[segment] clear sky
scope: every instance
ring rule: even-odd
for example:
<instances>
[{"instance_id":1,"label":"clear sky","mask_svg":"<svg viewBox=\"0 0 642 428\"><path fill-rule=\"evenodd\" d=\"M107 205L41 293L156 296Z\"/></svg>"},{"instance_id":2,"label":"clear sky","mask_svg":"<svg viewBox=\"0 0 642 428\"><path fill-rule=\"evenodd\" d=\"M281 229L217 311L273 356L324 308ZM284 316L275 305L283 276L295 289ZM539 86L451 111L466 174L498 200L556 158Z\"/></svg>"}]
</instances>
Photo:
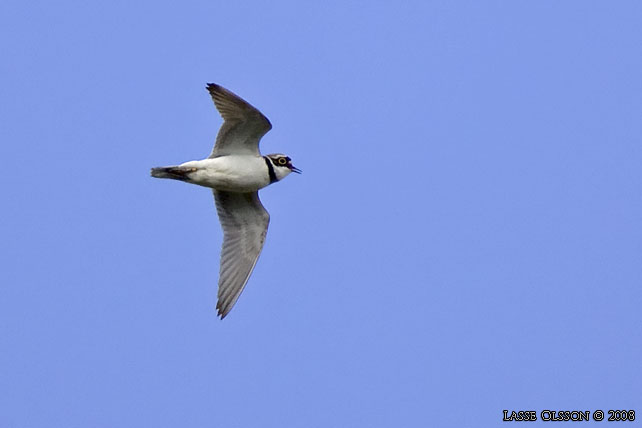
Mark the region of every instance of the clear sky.
<instances>
[{"instance_id":1,"label":"clear sky","mask_svg":"<svg viewBox=\"0 0 642 428\"><path fill-rule=\"evenodd\" d=\"M465 427L502 426L502 410L587 410L632 409L642 413L642 3L638 1L475 1L359 2L113 1L107 2L3 0L0 4L0 150L3 200L0 227L0 427ZM260 192L272 219L264 251L240 300L225 321L217 319L214 307L222 236L210 191L196 186L149 178L149 168L207 157L221 121L205 88L205 82L217 82L244 97L268 116L275 127L262 141L262 153L285 152L302 171Z\"/></svg>"}]
</instances>

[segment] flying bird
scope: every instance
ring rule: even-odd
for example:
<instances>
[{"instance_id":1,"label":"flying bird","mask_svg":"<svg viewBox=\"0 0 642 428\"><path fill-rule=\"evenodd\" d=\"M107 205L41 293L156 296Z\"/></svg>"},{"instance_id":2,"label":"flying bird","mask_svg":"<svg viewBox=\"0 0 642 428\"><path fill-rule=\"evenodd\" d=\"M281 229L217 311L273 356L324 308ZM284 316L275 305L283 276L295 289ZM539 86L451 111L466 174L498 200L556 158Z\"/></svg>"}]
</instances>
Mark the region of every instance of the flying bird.
<instances>
[{"instance_id":1,"label":"flying bird","mask_svg":"<svg viewBox=\"0 0 642 428\"><path fill-rule=\"evenodd\" d=\"M212 151L207 159L186 162L176 166L151 168L151 177L172 179L211 188L213 192L216 208L224 234L219 273L217 311L222 320L230 311L246 285L261 252L266 236L270 216L259 199L258 190L283 179L292 172L301 173L299 169L293 166L290 157L283 154L271 154L262 156L259 150L259 141L272 127L271 123L260 111L232 92L216 84L210 83L206 87L224 121L219 131Z\"/></svg>"}]
</instances>

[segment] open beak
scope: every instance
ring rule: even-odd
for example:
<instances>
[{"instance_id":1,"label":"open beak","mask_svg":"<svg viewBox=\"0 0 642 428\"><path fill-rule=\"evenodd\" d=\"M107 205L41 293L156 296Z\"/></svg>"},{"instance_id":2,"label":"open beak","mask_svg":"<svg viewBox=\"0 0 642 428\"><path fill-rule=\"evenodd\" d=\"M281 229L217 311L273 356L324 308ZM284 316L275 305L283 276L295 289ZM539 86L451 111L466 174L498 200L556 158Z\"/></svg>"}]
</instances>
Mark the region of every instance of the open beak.
<instances>
[{"instance_id":1,"label":"open beak","mask_svg":"<svg viewBox=\"0 0 642 428\"><path fill-rule=\"evenodd\" d=\"M300 174L303 172L301 170L297 168L292 165L291 165L288 167L292 170L290 171Z\"/></svg>"}]
</instances>

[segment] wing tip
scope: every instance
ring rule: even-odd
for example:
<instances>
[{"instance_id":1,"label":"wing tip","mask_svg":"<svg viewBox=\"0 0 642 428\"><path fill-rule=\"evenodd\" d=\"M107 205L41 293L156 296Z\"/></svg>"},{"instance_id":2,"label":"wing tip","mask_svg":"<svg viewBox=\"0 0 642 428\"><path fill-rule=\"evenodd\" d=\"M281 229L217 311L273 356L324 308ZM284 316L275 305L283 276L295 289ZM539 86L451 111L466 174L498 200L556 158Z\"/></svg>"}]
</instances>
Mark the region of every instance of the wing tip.
<instances>
[{"instance_id":1,"label":"wing tip","mask_svg":"<svg viewBox=\"0 0 642 428\"><path fill-rule=\"evenodd\" d=\"M206 88L210 93L221 92L222 88L223 87L215 83L206 83Z\"/></svg>"},{"instance_id":2,"label":"wing tip","mask_svg":"<svg viewBox=\"0 0 642 428\"><path fill-rule=\"evenodd\" d=\"M217 304L217 316L222 320L228 315L231 309L231 307L225 308L223 308L219 301Z\"/></svg>"}]
</instances>

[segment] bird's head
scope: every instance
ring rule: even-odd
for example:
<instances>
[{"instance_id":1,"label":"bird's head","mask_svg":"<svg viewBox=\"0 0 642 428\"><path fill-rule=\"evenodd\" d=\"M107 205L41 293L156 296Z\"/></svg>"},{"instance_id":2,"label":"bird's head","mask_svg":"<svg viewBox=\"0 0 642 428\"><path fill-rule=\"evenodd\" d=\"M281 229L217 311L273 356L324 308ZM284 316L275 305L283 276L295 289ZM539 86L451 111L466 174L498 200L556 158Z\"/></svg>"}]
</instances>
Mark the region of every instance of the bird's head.
<instances>
[{"instance_id":1,"label":"bird's head","mask_svg":"<svg viewBox=\"0 0 642 428\"><path fill-rule=\"evenodd\" d=\"M300 174L302 171L292 165L291 158L283 154L270 154L266 156L272 163L277 180L280 180L292 172Z\"/></svg>"}]
</instances>

